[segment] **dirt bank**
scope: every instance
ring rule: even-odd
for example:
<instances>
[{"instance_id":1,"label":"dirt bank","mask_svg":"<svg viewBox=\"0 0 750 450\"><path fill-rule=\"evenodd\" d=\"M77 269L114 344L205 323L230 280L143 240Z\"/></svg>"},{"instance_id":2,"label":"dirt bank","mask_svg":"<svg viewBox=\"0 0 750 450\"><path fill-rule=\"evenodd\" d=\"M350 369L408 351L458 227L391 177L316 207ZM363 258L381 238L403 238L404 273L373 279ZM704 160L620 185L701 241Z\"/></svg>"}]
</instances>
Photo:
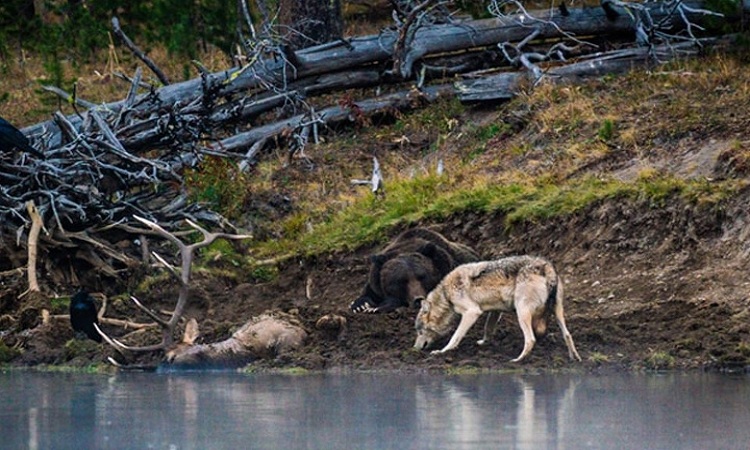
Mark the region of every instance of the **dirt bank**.
<instances>
[{"instance_id":1,"label":"dirt bank","mask_svg":"<svg viewBox=\"0 0 750 450\"><path fill-rule=\"evenodd\" d=\"M222 278L199 276L189 314L200 317L206 342L226 338L242 319L274 308L298 313L311 335L301 350L253 365L259 369L298 367L314 370L399 370L548 369L625 370L645 368L717 368L745 370L750 360L750 327L747 322L750 300L747 255L750 245L746 239L750 198L746 190L723 210L694 208L677 201L664 209L637 202L604 202L572 216L541 223L527 224L507 234L502 216L471 215L454 217L440 225L428 224L452 239L472 244L487 258L523 253L543 254L555 262L567 282L566 316L584 362L570 363L557 325L551 325L549 335L540 341L526 362L519 365L509 362L522 348L522 336L514 317L507 314L497 336L489 346L475 346L481 327L477 325L455 352L438 356L412 351L414 311L402 310L384 315L351 314L347 304L359 294L367 275L366 256L374 249L364 248L351 254L329 255L312 260L289 261L281 266L278 280L263 285L237 284ZM54 321L16 333L6 333L4 339L24 350L11 364L24 365L51 364L85 365L104 361L107 356L116 356L106 344L72 345L73 334L66 321ZM328 312L345 316L348 325L341 333L315 329L315 322ZM160 355L140 356L139 362L157 362ZM154 292L152 297L175 298L174 292ZM143 341L159 341L155 331L142 336ZM109 326L115 335L124 332Z\"/></svg>"}]
</instances>

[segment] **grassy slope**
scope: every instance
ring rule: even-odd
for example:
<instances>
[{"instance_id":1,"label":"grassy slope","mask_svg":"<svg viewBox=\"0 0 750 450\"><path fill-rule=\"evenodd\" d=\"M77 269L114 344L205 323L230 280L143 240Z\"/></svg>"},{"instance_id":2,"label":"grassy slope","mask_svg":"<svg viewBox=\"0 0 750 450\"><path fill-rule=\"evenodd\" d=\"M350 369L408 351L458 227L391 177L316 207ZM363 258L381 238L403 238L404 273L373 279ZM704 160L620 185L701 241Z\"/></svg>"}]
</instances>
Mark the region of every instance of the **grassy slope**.
<instances>
[{"instance_id":1,"label":"grassy slope","mask_svg":"<svg viewBox=\"0 0 750 450\"><path fill-rule=\"evenodd\" d=\"M360 128L319 147L310 148L306 155L316 164L316 177L298 173L299 169L268 161L264 165L265 178L252 180L251 192L284 191L286 182L295 187L286 190L295 200L296 214L275 230L275 236L291 238L259 245L258 252L264 255L300 251L299 233L303 251L314 253L358 245L381 236L388 227L424 219L441 220L463 210L497 211L505 213L508 224L573 212L599 199L622 197L648 199L656 208L674 193L700 204L721 202L746 185L750 144L745 134L750 121L745 114L750 97L746 65L741 58L722 55L660 67L653 71L597 80L582 86L543 86L491 111L470 110L450 101L396 120L389 125ZM378 156L386 178L386 197L380 199L347 184L350 178L367 178L371 156ZM706 172L706 158L718 161L722 170ZM440 177L435 173L438 159L443 160L447 172ZM300 224L314 223L312 235Z\"/></svg>"}]
</instances>

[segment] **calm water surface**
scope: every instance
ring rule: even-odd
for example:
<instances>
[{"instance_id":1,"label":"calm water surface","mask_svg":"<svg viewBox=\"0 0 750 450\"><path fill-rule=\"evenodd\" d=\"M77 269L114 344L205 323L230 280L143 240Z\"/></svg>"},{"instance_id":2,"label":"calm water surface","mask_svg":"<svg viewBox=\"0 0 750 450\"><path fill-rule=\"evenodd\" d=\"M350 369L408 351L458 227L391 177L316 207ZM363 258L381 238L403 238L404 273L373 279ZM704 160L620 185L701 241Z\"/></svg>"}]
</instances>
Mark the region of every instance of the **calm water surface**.
<instances>
[{"instance_id":1,"label":"calm water surface","mask_svg":"<svg viewBox=\"0 0 750 450\"><path fill-rule=\"evenodd\" d=\"M111 375L12 372L0 374L0 449L295 449L427 449L497 448L504 449L750 449L750 377L698 373L657 375L632 374L618 375L417 375L377 374L292 376L225 373L197 373L175 374L131 373Z\"/></svg>"}]
</instances>

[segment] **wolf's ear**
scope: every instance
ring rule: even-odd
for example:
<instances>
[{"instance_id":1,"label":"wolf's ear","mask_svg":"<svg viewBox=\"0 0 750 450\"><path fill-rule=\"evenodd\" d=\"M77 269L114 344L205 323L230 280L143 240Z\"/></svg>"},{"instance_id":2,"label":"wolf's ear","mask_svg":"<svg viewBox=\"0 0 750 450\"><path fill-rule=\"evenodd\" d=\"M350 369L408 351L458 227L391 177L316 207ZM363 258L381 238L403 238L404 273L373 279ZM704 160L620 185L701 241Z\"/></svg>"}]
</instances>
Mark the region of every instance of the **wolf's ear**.
<instances>
[{"instance_id":1,"label":"wolf's ear","mask_svg":"<svg viewBox=\"0 0 750 450\"><path fill-rule=\"evenodd\" d=\"M430 308L430 304L425 300L427 299L422 299L420 309L421 312L427 314L425 313L429 313Z\"/></svg>"}]
</instances>

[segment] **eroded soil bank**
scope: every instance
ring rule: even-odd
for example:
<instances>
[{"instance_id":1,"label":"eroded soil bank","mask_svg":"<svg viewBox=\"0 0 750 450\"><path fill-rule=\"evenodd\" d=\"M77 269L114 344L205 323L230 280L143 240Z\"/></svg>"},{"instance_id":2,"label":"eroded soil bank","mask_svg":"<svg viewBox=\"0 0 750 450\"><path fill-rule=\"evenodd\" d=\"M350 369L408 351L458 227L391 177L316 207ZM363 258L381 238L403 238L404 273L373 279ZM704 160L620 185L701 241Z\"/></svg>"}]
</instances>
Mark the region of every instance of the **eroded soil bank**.
<instances>
[{"instance_id":1,"label":"eroded soil bank","mask_svg":"<svg viewBox=\"0 0 750 450\"><path fill-rule=\"evenodd\" d=\"M566 283L566 317L584 362L570 362L557 325L551 322L548 335L540 340L528 360L518 365L510 362L522 349L522 336L514 316L507 313L493 343L482 347L475 345L482 328L477 324L455 352L437 356L413 350L415 311L402 310L382 315L352 314L347 304L357 297L367 277L367 256L377 248L363 248L350 254L336 254L309 260L289 260L280 266L278 280L263 284L239 284L223 278L197 274L189 315L199 317L205 343L224 339L247 318L271 309L296 313L311 334L301 350L252 364L258 370L297 368L313 370L458 370L553 369L626 370L650 368L747 370L750 359L750 283L748 272L750 190L743 191L724 208L691 206L677 200L660 207L637 201L606 201L567 217L515 227L508 232L502 215L486 216L473 214L454 217L441 224L426 224L452 239L475 246L486 259L525 253L544 255L556 264ZM4 341L23 350L10 364L15 365L61 364L79 366L104 362L108 355L124 360L105 344L75 342L67 320L53 320L49 323L4 333ZM346 317L346 327L341 330L316 329L316 320L330 312ZM160 304L168 309L177 289L153 290L150 301L161 298ZM158 342L158 334L154 329L135 337L135 341ZM162 355L154 352L129 362L157 363ZM136 315L129 305L115 305L112 314ZM111 326L106 329L116 336L128 332Z\"/></svg>"}]
</instances>

